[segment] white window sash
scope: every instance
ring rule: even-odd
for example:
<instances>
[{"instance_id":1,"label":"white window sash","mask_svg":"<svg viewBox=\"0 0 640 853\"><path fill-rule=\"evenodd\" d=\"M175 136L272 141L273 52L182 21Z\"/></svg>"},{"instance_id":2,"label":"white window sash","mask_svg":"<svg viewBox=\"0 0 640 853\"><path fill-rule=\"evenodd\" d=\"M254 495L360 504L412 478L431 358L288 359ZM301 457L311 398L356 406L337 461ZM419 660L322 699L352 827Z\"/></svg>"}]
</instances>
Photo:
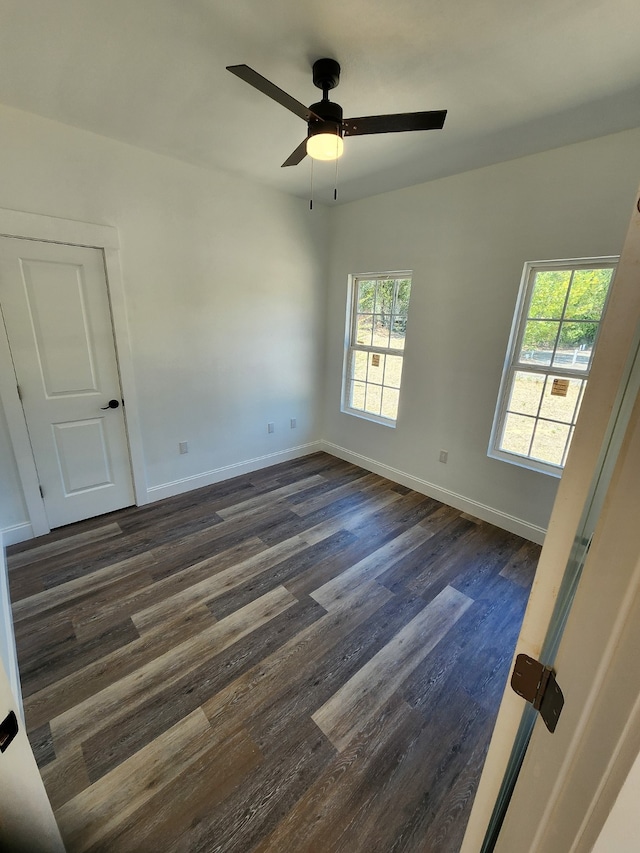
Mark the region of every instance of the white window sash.
<instances>
[{"instance_id":1,"label":"white window sash","mask_svg":"<svg viewBox=\"0 0 640 853\"><path fill-rule=\"evenodd\" d=\"M574 426L573 420L587 383L600 332L601 324L608 302L608 294L600 318L596 321L575 321L598 325L588 365L583 369L553 364L558 344L558 335L554 343L549 365L532 364L521 360L522 345L528 319L544 322L545 318L530 318L529 313L536 277L539 272L568 270L572 272L560 317L550 318L546 321L562 323L570 294L575 272L582 269L604 269L613 267L614 275L619 256L546 261L527 262L524 268L503 370L488 452L490 457L510 462L517 465L561 477ZM544 398L544 389L540 399L536 415L522 415L530 418L537 424L541 421L558 423L568 427L568 435L560 465L500 448L505 430L509 402L516 372L543 375L545 379L545 387L550 377L582 379L583 383L572 416L572 424L540 416L540 412ZM535 435L535 429L529 447L529 455Z\"/></svg>"}]
</instances>

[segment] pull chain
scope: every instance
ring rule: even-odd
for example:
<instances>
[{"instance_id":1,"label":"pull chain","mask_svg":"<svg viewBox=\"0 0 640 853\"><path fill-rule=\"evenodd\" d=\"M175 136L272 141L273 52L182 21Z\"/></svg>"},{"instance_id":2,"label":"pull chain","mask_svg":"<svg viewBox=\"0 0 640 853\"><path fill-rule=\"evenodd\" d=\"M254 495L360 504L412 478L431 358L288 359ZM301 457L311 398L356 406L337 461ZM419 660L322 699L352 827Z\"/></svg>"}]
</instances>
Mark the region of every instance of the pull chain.
<instances>
[{"instance_id":1,"label":"pull chain","mask_svg":"<svg viewBox=\"0 0 640 853\"><path fill-rule=\"evenodd\" d=\"M310 196L309 209L313 211L313 183L314 161L311 157L311 166L310 189Z\"/></svg>"}]
</instances>

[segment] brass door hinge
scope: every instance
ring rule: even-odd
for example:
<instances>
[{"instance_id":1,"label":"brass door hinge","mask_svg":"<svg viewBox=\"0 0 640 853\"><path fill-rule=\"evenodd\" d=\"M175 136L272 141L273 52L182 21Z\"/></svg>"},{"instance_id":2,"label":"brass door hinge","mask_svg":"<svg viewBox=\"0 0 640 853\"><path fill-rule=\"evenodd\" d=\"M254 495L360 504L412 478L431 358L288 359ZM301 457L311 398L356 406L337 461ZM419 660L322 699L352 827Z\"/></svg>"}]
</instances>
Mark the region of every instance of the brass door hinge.
<instances>
[{"instance_id":1,"label":"brass door hinge","mask_svg":"<svg viewBox=\"0 0 640 853\"><path fill-rule=\"evenodd\" d=\"M557 683L552 668L547 666L525 654L519 654L516 659L511 681L512 689L519 695L532 704L535 709L539 711L549 731L554 733L564 702L564 697L560 688Z\"/></svg>"}]
</instances>

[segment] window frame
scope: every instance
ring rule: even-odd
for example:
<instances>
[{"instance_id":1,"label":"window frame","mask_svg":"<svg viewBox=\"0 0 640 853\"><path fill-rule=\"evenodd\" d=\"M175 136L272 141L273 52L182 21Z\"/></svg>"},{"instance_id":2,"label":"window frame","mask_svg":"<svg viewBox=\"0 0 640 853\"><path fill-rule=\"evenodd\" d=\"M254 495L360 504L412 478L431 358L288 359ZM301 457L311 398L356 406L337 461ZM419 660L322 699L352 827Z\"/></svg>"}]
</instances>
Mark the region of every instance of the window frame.
<instances>
[{"instance_id":1,"label":"window frame","mask_svg":"<svg viewBox=\"0 0 640 853\"><path fill-rule=\"evenodd\" d=\"M589 377L600 333L602 320L606 311L612 284L616 273L619 255L525 262L511 328L494 415L487 455L492 458L559 478L563 472L567 454L573 438L571 428L562 463L556 464L501 449L498 445L502 440L515 372L538 374L571 379L578 378L584 381L576 405L576 410L581 404ZM586 370L553 365L555 350L548 365L528 365L519 360L537 273L543 271L553 271L609 268L613 266L613 273L594 341L590 360ZM535 419L536 424L540 418L541 399ZM565 303L565 309L570 291L569 287ZM552 423L553 419L542 418Z\"/></svg>"},{"instance_id":2,"label":"window frame","mask_svg":"<svg viewBox=\"0 0 640 853\"><path fill-rule=\"evenodd\" d=\"M405 348L401 349L354 343L358 312L357 307L358 283L362 281L386 281L390 280L399 281L408 279L413 287L413 271L409 270L350 274L348 278L347 308L346 315L343 365L342 372L341 406L340 412L392 428L396 427L400 410L400 395L406 345L406 325L405 328ZM353 352L362 352L400 357L402 362L400 385L398 389L398 413L395 419L390 418L351 407L348 402L349 397L350 383L349 369Z\"/></svg>"}]
</instances>

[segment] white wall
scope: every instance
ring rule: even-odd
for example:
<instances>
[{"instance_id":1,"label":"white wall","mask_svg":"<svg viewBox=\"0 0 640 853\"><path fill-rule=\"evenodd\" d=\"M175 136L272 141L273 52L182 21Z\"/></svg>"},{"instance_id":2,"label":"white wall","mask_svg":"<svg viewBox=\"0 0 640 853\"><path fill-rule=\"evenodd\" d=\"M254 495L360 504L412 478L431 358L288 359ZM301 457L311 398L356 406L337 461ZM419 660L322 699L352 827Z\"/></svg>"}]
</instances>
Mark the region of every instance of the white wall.
<instances>
[{"instance_id":1,"label":"white wall","mask_svg":"<svg viewBox=\"0 0 640 853\"><path fill-rule=\"evenodd\" d=\"M539 540L546 526L557 487L555 479L487 458L486 452L504 354L524 260L618 253L640 168L640 130L625 132L326 210L319 207L309 214L306 203L225 173L207 171L80 130L0 106L0 207L117 226L119 233L149 494L153 498L236 473L238 465L304 447L324 437L328 449L367 464L373 459L382 472ZM347 277L348 273L413 268L414 278L400 416L395 431L339 413ZM0 416L0 525L9 543L28 530L27 516L4 422ZM179 456L177 443L189 441L190 454ZM439 449L449 450L449 464L438 463ZM267 421L276 423L275 435L266 434ZM289 418L297 418L297 431L289 430ZM328 325L324 326L328 277Z\"/></svg>"},{"instance_id":2,"label":"white wall","mask_svg":"<svg viewBox=\"0 0 640 853\"><path fill-rule=\"evenodd\" d=\"M318 441L317 392L321 379L325 300L326 213L321 207L309 214L306 203L228 174L207 171L80 130L0 106L0 207L111 225L119 229L122 268L133 349L134 370L140 408L147 482L153 497L235 473L233 468L216 477L215 471ZM15 542L27 518L3 417L0 417L0 524ZM178 441L189 441L189 454L178 455ZM269 420L277 425L274 435L266 434ZM297 418L297 430L290 430L291 417Z\"/></svg>"},{"instance_id":3,"label":"white wall","mask_svg":"<svg viewBox=\"0 0 640 853\"><path fill-rule=\"evenodd\" d=\"M426 492L539 540L542 528L546 528L558 482L555 478L488 458L486 453L507 343L524 261L619 254L640 172L640 129L512 161L346 205L333 212L331 221L332 251L327 338L324 438L349 459L356 453L392 469L393 475ZM403 269L414 270L398 428L392 429L339 412L348 274ZM448 465L438 462L439 449L449 450Z\"/></svg>"}]
</instances>

